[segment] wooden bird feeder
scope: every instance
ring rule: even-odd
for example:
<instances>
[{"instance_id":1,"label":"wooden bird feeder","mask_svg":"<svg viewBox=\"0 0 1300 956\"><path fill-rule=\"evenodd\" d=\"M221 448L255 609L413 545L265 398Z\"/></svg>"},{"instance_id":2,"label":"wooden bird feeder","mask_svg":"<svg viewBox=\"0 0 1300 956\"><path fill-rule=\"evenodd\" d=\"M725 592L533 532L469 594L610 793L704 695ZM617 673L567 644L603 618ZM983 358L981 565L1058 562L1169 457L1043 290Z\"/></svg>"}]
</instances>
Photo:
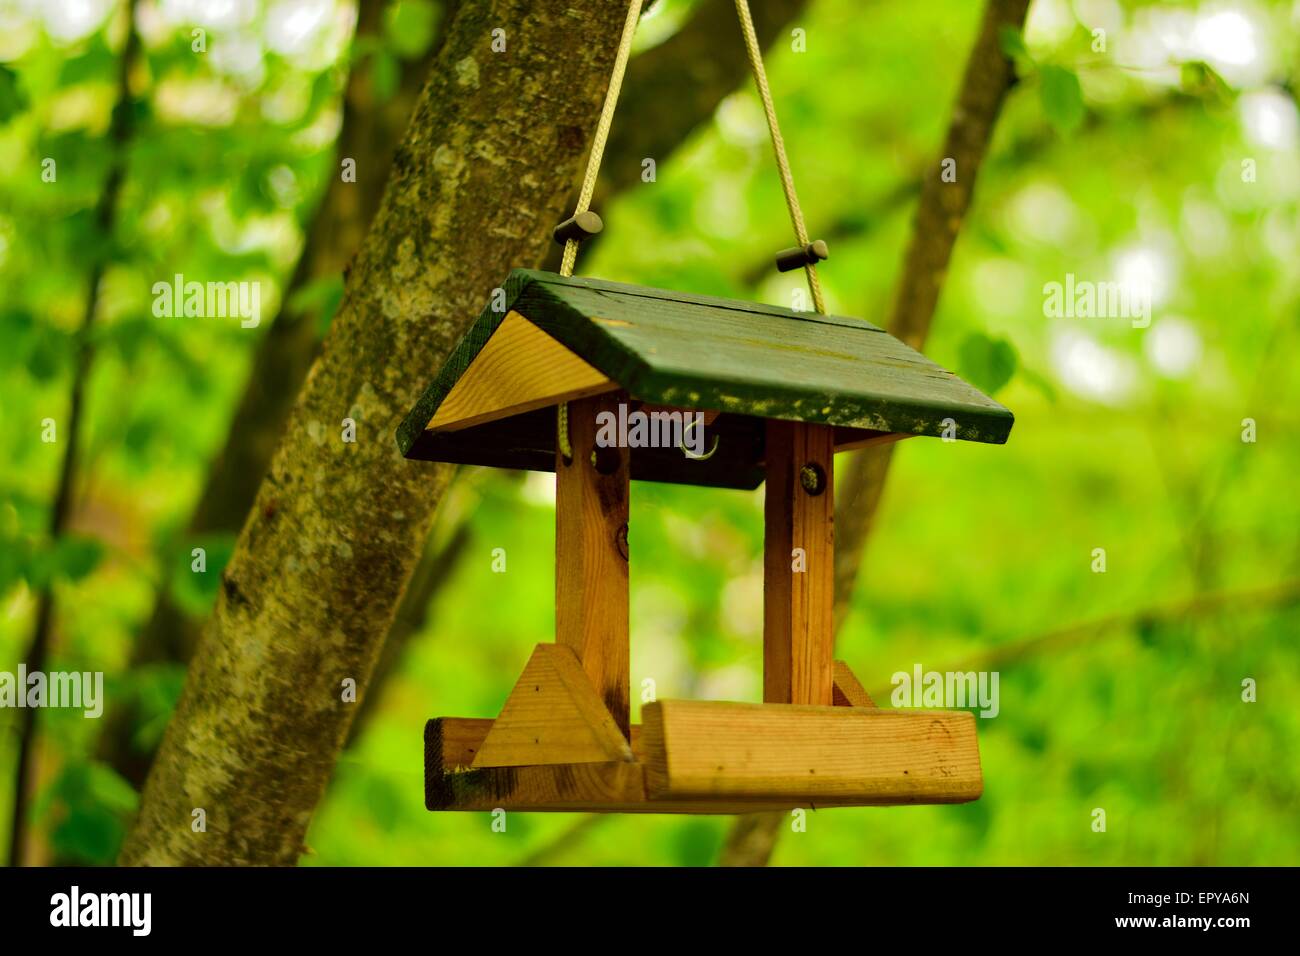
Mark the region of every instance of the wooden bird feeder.
<instances>
[{"instance_id":1,"label":"wooden bird feeder","mask_svg":"<svg viewBox=\"0 0 1300 956\"><path fill-rule=\"evenodd\" d=\"M1014 421L1011 412L873 324L856 319L518 269L504 285L504 299L483 312L398 430L399 446L408 458L556 472L556 641L537 646L496 719L436 718L426 725L426 804L430 810L492 810L725 813L805 807L965 802L978 798L983 788L973 714L963 711L878 710L846 664L832 658L834 451L921 435L1002 444ZM643 725L629 724L628 522L630 478L752 490L765 480L764 703L663 700L643 706ZM597 442L597 415L625 410L703 411L709 456L691 458L679 447L601 447ZM557 406L567 406L567 439L557 441Z\"/></svg>"}]
</instances>

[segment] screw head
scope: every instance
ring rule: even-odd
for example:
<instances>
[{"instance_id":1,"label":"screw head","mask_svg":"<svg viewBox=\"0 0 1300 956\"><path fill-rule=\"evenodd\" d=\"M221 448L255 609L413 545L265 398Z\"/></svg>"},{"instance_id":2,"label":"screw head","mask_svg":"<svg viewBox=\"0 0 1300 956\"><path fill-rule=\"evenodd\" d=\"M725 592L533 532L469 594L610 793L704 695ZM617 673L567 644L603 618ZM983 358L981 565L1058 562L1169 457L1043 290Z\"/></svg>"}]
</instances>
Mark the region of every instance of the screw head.
<instances>
[{"instance_id":1,"label":"screw head","mask_svg":"<svg viewBox=\"0 0 1300 956\"><path fill-rule=\"evenodd\" d=\"M826 475L821 466L813 461L802 466L799 473L800 486L811 496L818 496L826 489Z\"/></svg>"}]
</instances>

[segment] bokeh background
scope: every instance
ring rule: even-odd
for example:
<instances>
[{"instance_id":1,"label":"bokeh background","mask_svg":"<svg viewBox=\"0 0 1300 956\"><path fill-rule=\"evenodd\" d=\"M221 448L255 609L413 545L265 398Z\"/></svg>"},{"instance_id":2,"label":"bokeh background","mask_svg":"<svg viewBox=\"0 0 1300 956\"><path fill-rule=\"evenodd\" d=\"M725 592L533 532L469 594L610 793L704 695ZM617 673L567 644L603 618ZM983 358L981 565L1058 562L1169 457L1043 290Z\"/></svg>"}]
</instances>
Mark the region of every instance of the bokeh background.
<instances>
[{"instance_id":1,"label":"bokeh background","mask_svg":"<svg viewBox=\"0 0 1300 956\"><path fill-rule=\"evenodd\" d=\"M977 668L1001 673L999 716L979 722L986 795L970 806L843 810L810 814L806 833L782 833L775 865L1292 864L1300 860L1300 442L1300 86L1300 2L1034 0L1019 66L946 281L926 353L995 394L1018 418L1006 447L917 440L900 444L837 651L884 704L895 670ZM109 710L100 722L53 710L38 719L28 861L111 863L137 804L136 787L105 758L100 738L113 712L131 706L130 747L143 754L157 742L184 679L182 663L132 657L161 594L194 626L212 604L233 534L186 531L205 478L226 438L257 347L288 294L322 334L342 288L338 275L291 282L313 220L335 171L348 75L365 76L366 109L396 108L408 73L435 43L442 9L434 0L389 2L370 35L353 38L358 9L346 0L141 0L136 18L143 51L136 119L112 238L95 231L124 24L114 0L0 0L0 670L15 671L31 640L39 590L53 586L58 611L48 669L105 671ZM552 638L553 481L548 475L462 470L429 542L424 603L408 609L309 834L305 864L710 864L717 860L730 819L512 814L502 835L484 814L430 814L423 810L421 728L429 716L494 716L535 644ZM982 7L968 0L809 0L770 49L768 69L811 232L831 237L832 259L821 271L831 311L883 322L901 266L922 169L936 159ZM608 231L579 262L582 274L787 305L799 279L769 266L790 230L757 97L746 81L676 150L602 208ZM761 699L761 494L634 484L631 519L634 719L642 679L653 678L660 698ZM41 442L41 419L66 417L87 284L96 262L105 263L70 528L47 533L63 447ZM153 317L150 287L175 273L262 283L262 325ZM1043 286L1066 276L1152 288L1152 325L1044 316ZM666 41L690 19L692 0L661 0L641 24L638 54ZM13 801L17 713L0 711L0 816ZM206 574L190 574L190 549L201 544L209 555ZM59 156L57 183L41 181L41 158ZM1043 71L1078 78L1063 83L1044 96ZM493 548L508 552L507 573L492 573ZM207 31L207 53L192 52L193 29ZM1242 701L1244 679L1257 681L1257 702ZM1093 809L1106 810L1106 833L1093 832Z\"/></svg>"}]
</instances>

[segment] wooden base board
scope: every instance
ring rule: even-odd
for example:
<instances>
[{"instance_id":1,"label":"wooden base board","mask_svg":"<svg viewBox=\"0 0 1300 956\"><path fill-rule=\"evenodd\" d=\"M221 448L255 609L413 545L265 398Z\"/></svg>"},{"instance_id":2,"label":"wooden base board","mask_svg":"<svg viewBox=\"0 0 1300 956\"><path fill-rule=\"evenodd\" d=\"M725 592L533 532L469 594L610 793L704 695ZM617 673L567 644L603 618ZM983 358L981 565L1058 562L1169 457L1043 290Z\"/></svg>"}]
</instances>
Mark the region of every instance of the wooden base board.
<instances>
[{"instance_id":1,"label":"wooden base board","mask_svg":"<svg viewBox=\"0 0 1300 956\"><path fill-rule=\"evenodd\" d=\"M486 719L442 718L429 721L425 731L426 806L429 810L575 812L738 814L765 810L969 802L983 792L973 716L961 711L865 711L861 709L673 701L646 706L649 730L633 725L631 739L634 760L470 769L494 721ZM822 781L805 783L806 770L821 770ZM855 723L834 723L836 710ZM829 746L821 736L829 731L838 742ZM707 761L725 760L706 769Z\"/></svg>"},{"instance_id":2,"label":"wooden base board","mask_svg":"<svg viewBox=\"0 0 1300 956\"><path fill-rule=\"evenodd\" d=\"M978 799L983 789L973 714L962 711L879 710L874 708L672 700L649 704L643 709L642 744L648 799L702 800L764 797L779 801L842 801L849 804L884 805L896 803L958 803Z\"/></svg>"}]
</instances>

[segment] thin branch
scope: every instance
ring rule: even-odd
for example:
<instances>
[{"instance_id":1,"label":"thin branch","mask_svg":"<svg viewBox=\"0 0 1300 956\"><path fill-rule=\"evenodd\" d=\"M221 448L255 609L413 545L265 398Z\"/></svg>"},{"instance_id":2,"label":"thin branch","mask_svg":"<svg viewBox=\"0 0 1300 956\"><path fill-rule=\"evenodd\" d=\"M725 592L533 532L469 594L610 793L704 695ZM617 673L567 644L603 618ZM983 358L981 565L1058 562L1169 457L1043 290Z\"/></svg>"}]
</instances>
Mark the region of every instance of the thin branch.
<instances>
[{"instance_id":1,"label":"thin branch","mask_svg":"<svg viewBox=\"0 0 1300 956\"><path fill-rule=\"evenodd\" d=\"M346 182L335 172L309 226L302 252L275 320L257 345L242 397L237 405L224 444L213 460L185 534L236 533L244 520L303 381L319 347L317 307L299 308L293 305L299 291L317 281L341 274L360 244L379 204L398 142L459 0L444 0L440 32L423 56L402 63L398 90L382 104L376 97L370 60L363 60L351 70L342 96L343 118L335 152L337 162L346 157L356 161L357 182ZM130 665L133 669L160 663L188 663L201 625L173 601L170 579L162 578L152 611L133 644ZM143 785L153 754L139 749L134 737L142 719L137 701L126 699L106 714L96 755L137 788ZM372 38L381 32L385 3L361 2L355 36Z\"/></svg>"},{"instance_id":2,"label":"thin branch","mask_svg":"<svg viewBox=\"0 0 1300 956\"><path fill-rule=\"evenodd\" d=\"M784 811L773 811L738 816L730 829L719 855L718 865L724 867L760 867L768 865L783 824L790 816Z\"/></svg>"},{"instance_id":3,"label":"thin branch","mask_svg":"<svg viewBox=\"0 0 1300 956\"><path fill-rule=\"evenodd\" d=\"M608 818L604 814L585 814L550 841L535 849L514 865L521 867L532 867L545 865L574 848L574 842L580 840Z\"/></svg>"},{"instance_id":4,"label":"thin branch","mask_svg":"<svg viewBox=\"0 0 1300 956\"><path fill-rule=\"evenodd\" d=\"M924 181L909 246L888 327L889 332L919 351L924 349L957 236L972 201L978 173L988 149L1003 102L1014 81L1014 67L1001 51L998 34L1006 26L1022 30L1029 0L989 0L978 39L969 59L959 97L940 157L955 160L956 180L943 183L940 162L934 162ZM836 512L836 622L842 621L854 590L864 548L882 495L894 445L870 447L853 456L839 481Z\"/></svg>"},{"instance_id":5,"label":"thin branch","mask_svg":"<svg viewBox=\"0 0 1300 956\"><path fill-rule=\"evenodd\" d=\"M896 214L902 212L921 192L925 178L925 172L919 169L908 178L899 181L863 205L845 205L827 222L819 226L817 231L834 249L847 242L861 242L869 239ZM1114 109L1089 112L1079 133L1075 145L1087 135L1128 123L1147 123L1170 111L1187 110L1203 101L1180 91L1171 91L1157 98ZM1013 169L1040 158L1052 147L1061 143L1060 137L1050 129L1040 128L1020 136L986 161L991 168L1002 170ZM756 286L776 270L772 256L766 253L745 266L739 277L745 286Z\"/></svg>"},{"instance_id":6,"label":"thin branch","mask_svg":"<svg viewBox=\"0 0 1300 956\"><path fill-rule=\"evenodd\" d=\"M418 103L378 213L347 275L342 303L295 406L223 576L221 587L142 794L140 813L119 854L122 864L291 864L297 861L312 814L324 791L356 711L339 703L340 678L351 677L364 689L427 537L451 468L404 466L392 443L392 427L419 397L422 372L443 365L490 287L516 265L540 261L549 241L544 231L519 222L522 209L538 224L556 222L602 98L624 13L597 0L569 0L562 9L515 0L488 0L461 6ZM480 84L458 82L456 64L504 17L514 22L510 71L485 74ZM370 431L340 455L337 444L312 440L319 422L339 419L360 402ZM208 808L208 832L196 842L186 822L197 806ZM502 162L476 162L484 135ZM572 45L576 31L589 42Z\"/></svg>"},{"instance_id":7,"label":"thin branch","mask_svg":"<svg viewBox=\"0 0 1300 956\"><path fill-rule=\"evenodd\" d=\"M1096 638L1099 633L1125 633L1132 629L1160 625L1195 617L1212 615L1234 606L1247 606L1257 608L1281 608L1300 603L1300 577L1259 588L1239 590L1223 590L1198 594L1184 600L1113 614L1051 630L995 647L966 659L950 670L959 671L997 669L1019 662L1028 657L1048 651L1059 651ZM881 690L881 699L888 699L890 690Z\"/></svg>"},{"instance_id":8,"label":"thin branch","mask_svg":"<svg viewBox=\"0 0 1300 956\"><path fill-rule=\"evenodd\" d=\"M57 541L67 529L72 512L79 470L79 443L86 389L95 356L90 334L96 317L99 289L107 263L104 255L96 254L89 274L81 321L76 336L76 355L64 435L65 449L48 529L51 541ZM94 221L100 248L109 248L116 219L118 201L126 171L127 145L133 133L133 104L130 91L130 76L139 56L140 42L134 27L135 0L126 0L126 38L117 76L117 94L108 133L111 156L107 176L95 208ZM24 859L25 832L37 729L36 709L20 709L19 730L9 848L9 866L21 865ZM35 629L24 663L28 673L45 671L52 642L55 603L53 578L46 581L39 593Z\"/></svg>"},{"instance_id":9,"label":"thin branch","mask_svg":"<svg viewBox=\"0 0 1300 956\"><path fill-rule=\"evenodd\" d=\"M1006 26L1022 30L1030 0L989 0L974 47L971 52L944 146L923 181L912 236L888 329L917 350L923 347L957 236L971 201L978 172L988 148L1003 101L1014 80L1013 67L1001 50L998 33ZM836 505L836 564L835 599L837 628L852 595L864 545L883 488L893 445L860 451L841 480ZM738 819L726 841L719 863L730 866L764 866L770 860L785 814L773 813ZM956 182L942 182L939 158L956 160Z\"/></svg>"},{"instance_id":10,"label":"thin branch","mask_svg":"<svg viewBox=\"0 0 1300 956\"><path fill-rule=\"evenodd\" d=\"M707 0L673 37L636 58L630 63L619 112L606 152L598 197L602 202L640 181L641 157L663 158L675 151L698 124L708 120L721 100L747 76L748 65L740 39L708 56L700 51L713 48L722 18L735 30L734 11L729 0ZM309 317L282 312L260 344L249 379L224 448L215 461L189 527L193 533L239 530L318 344ZM379 188L363 194L361 208L348 207L357 222L349 220L329 196L323 203L285 301L304 283L343 267L379 202ZM356 724L362 725L378 698L391 661L414 630L401 623L424 619L429 604L466 548L425 554L403 598L395 626L367 690ZM199 628L174 605L164 587L133 651L133 667L156 662L188 662ZM137 751L131 739L138 722L133 712L121 707L109 714L101 743L101 757L136 786L142 785L154 755ZM353 155L358 148L373 156L390 156L404 124L370 119L362 109L345 110L339 155ZM754 13L760 36L771 37L804 6L807 0L779 0ZM401 100L408 103L419 89L408 85L426 69L404 67ZM345 103L364 97L350 78ZM444 28L456 6L449 4Z\"/></svg>"}]
</instances>

